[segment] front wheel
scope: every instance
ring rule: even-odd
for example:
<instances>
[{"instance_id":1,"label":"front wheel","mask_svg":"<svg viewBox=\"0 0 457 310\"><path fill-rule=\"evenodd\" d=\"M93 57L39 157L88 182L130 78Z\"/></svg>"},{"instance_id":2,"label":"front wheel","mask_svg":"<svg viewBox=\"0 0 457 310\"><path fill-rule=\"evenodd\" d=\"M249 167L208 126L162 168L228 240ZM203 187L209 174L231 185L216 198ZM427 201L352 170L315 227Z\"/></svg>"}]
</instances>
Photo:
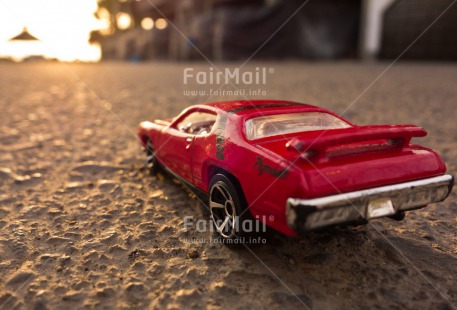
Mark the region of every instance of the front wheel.
<instances>
[{"instance_id":1,"label":"front wheel","mask_svg":"<svg viewBox=\"0 0 457 310\"><path fill-rule=\"evenodd\" d=\"M246 221L254 221L250 215L243 193L238 190L229 178L222 174L217 174L211 180L209 189L209 204L211 217L216 233L220 238L222 242L227 244L234 243L238 243L242 242L242 238L248 235L255 226L254 223L246 223Z\"/></svg>"},{"instance_id":2,"label":"front wheel","mask_svg":"<svg viewBox=\"0 0 457 310\"><path fill-rule=\"evenodd\" d=\"M155 153L154 149L150 140L149 139L145 146L146 156L146 163L145 163L151 175L156 175L158 171L159 167L159 166Z\"/></svg>"}]
</instances>

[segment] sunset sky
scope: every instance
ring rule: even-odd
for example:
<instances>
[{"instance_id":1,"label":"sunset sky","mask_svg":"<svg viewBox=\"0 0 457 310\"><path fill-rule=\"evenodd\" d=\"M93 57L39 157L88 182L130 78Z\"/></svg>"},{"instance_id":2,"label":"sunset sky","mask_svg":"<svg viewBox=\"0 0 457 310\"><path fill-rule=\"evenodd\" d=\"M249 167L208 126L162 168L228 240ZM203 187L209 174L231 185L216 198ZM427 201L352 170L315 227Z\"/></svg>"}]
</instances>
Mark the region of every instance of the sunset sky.
<instances>
[{"instance_id":1,"label":"sunset sky","mask_svg":"<svg viewBox=\"0 0 457 310\"><path fill-rule=\"evenodd\" d=\"M91 46L88 42L90 31L104 27L93 15L97 8L97 0L0 0L0 57L10 56L17 61L29 55L40 55L65 61L79 60L84 61L96 61L100 59L100 48L96 46ZM40 42L8 42L9 39L21 33L24 27L27 27L30 33L41 40Z\"/></svg>"}]
</instances>

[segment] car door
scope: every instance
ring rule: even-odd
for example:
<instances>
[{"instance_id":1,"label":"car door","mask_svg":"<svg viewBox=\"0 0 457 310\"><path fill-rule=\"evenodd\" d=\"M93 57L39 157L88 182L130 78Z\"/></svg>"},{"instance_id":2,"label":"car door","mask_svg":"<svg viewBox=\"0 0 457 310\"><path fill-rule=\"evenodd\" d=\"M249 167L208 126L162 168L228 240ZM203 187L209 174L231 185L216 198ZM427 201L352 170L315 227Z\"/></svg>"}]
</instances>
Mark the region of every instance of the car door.
<instances>
[{"instance_id":1,"label":"car door","mask_svg":"<svg viewBox=\"0 0 457 310\"><path fill-rule=\"evenodd\" d=\"M159 156L165 164L165 165L182 178L192 183L193 183L191 167L193 151L193 145L195 137L203 135L210 130L215 121L216 117L214 113L208 111L196 110L191 110L177 120L170 126L164 130L164 133L161 138L160 147L157 151Z\"/></svg>"},{"instance_id":2,"label":"car door","mask_svg":"<svg viewBox=\"0 0 457 310\"><path fill-rule=\"evenodd\" d=\"M204 166L208 159L215 156L221 160L223 157L224 137L223 139L225 125L228 118L224 115L218 115L214 114L212 119L213 123L209 122L207 130L195 136L193 143L192 159L191 164L191 171L193 178L193 183L198 187L205 188L205 177L203 174L204 170Z\"/></svg>"},{"instance_id":3,"label":"car door","mask_svg":"<svg viewBox=\"0 0 457 310\"><path fill-rule=\"evenodd\" d=\"M192 181L190 170L191 150L191 146L193 138L193 135L179 130L179 129L173 127L169 127L164 130L164 133L161 137L160 149L157 151L158 155L162 160L166 166L179 176L188 181Z\"/></svg>"}]
</instances>

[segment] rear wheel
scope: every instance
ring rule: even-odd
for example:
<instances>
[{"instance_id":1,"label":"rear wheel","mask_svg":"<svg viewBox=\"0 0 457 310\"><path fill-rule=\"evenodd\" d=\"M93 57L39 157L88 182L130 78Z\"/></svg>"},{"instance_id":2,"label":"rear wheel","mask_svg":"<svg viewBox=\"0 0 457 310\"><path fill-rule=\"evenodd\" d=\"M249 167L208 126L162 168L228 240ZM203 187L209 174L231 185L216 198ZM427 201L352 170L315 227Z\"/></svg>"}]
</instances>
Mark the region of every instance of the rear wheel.
<instances>
[{"instance_id":1,"label":"rear wheel","mask_svg":"<svg viewBox=\"0 0 457 310\"><path fill-rule=\"evenodd\" d=\"M159 167L159 166L155 153L152 143L149 139L145 146L146 156L146 165L151 175L153 175L157 174Z\"/></svg>"},{"instance_id":2,"label":"rear wheel","mask_svg":"<svg viewBox=\"0 0 457 310\"><path fill-rule=\"evenodd\" d=\"M244 225L246 221L253 220L250 214L242 192L240 192L229 178L222 174L216 174L210 182L209 199L210 212L213 225L216 233L222 242L226 244L239 244L244 241L239 237L246 237L250 231L246 231L245 228L248 227L252 228L255 226L253 222L248 225Z\"/></svg>"}]
</instances>

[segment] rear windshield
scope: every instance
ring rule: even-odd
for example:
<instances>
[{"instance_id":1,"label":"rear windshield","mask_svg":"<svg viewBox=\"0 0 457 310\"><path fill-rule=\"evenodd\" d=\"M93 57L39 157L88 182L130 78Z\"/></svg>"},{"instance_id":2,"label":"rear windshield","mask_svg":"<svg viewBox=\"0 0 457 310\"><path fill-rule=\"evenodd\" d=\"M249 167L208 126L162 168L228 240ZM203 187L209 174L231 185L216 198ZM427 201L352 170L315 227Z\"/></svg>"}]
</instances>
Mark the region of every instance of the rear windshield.
<instances>
[{"instance_id":1,"label":"rear windshield","mask_svg":"<svg viewBox=\"0 0 457 310\"><path fill-rule=\"evenodd\" d=\"M253 140L261 138L299 132L346 128L351 127L351 125L336 117L330 114L319 112L308 112L306 113L298 113L286 114L263 116L247 120L245 124L246 136L248 140Z\"/></svg>"}]
</instances>

